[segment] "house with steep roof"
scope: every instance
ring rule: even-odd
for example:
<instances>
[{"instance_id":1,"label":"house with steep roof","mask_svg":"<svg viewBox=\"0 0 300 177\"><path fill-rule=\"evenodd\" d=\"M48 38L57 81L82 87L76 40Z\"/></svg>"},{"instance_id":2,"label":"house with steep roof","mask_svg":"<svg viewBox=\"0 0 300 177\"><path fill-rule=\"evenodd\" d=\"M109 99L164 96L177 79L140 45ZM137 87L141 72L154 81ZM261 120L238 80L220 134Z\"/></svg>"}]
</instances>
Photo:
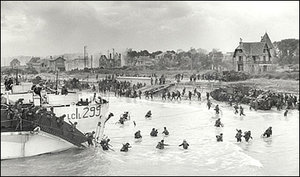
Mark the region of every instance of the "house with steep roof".
<instances>
[{"instance_id":1,"label":"house with steep roof","mask_svg":"<svg viewBox=\"0 0 300 177\"><path fill-rule=\"evenodd\" d=\"M235 71L243 71L251 73L257 73L269 71L274 70L274 67L273 60L275 56L274 47L267 33L265 33L265 35L261 38L261 42L242 42L242 38L240 41L239 45L235 50L233 54L233 58Z\"/></svg>"},{"instance_id":2,"label":"house with steep roof","mask_svg":"<svg viewBox=\"0 0 300 177\"><path fill-rule=\"evenodd\" d=\"M141 56L137 58L137 61L136 66L140 66L147 67L154 66L155 59L153 59L148 56Z\"/></svg>"},{"instance_id":3,"label":"house with steep roof","mask_svg":"<svg viewBox=\"0 0 300 177\"><path fill-rule=\"evenodd\" d=\"M20 66L20 61L19 60L15 58L16 59L14 59L10 62L10 66L13 68L19 68Z\"/></svg>"},{"instance_id":4,"label":"house with steep roof","mask_svg":"<svg viewBox=\"0 0 300 177\"><path fill-rule=\"evenodd\" d=\"M29 67L27 68L33 68L38 72L40 72L40 57L33 57L29 60L30 61L25 64Z\"/></svg>"},{"instance_id":5,"label":"house with steep roof","mask_svg":"<svg viewBox=\"0 0 300 177\"><path fill-rule=\"evenodd\" d=\"M49 69L52 71L64 71L66 70L65 63L66 60L62 57L64 56L62 56L58 57L59 58L49 60Z\"/></svg>"}]
</instances>

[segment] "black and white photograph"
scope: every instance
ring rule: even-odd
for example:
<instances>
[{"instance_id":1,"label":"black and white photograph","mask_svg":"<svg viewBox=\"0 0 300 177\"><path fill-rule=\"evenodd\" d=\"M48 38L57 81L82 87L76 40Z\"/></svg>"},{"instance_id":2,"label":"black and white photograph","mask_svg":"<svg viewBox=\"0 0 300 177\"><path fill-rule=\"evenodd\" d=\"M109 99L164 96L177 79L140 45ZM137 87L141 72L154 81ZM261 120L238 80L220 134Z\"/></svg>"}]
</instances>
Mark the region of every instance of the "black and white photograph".
<instances>
[{"instance_id":1,"label":"black and white photograph","mask_svg":"<svg viewBox=\"0 0 300 177\"><path fill-rule=\"evenodd\" d=\"M7 1L1 0L1 176L299 176L299 1Z\"/></svg>"}]
</instances>

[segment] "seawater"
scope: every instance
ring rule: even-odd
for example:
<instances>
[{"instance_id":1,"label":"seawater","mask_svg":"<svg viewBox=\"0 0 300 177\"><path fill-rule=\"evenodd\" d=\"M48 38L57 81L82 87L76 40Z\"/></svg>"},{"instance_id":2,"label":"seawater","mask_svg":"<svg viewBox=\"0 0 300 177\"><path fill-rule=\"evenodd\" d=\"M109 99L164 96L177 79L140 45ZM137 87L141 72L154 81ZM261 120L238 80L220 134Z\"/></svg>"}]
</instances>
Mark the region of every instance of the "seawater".
<instances>
[{"instance_id":1,"label":"seawater","mask_svg":"<svg viewBox=\"0 0 300 177\"><path fill-rule=\"evenodd\" d=\"M194 101L185 100L177 101L163 101L158 98L152 100L109 97L110 111L116 115L108 121L104 132L111 140L114 151L104 151L100 148L88 148L83 150L71 149L63 152L26 158L1 161L1 175L220 175L299 175L299 114L298 110L289 111L288 116L284 118L283 111L274 110L266 111L251 111L248 106L243 105L246 116L234 115L234 108L224 103L214 101L211 109L207 110L206 101ZM243 132L251 130L253 139L248 142L237 143L235 138L236 130L241 128ZM216 104L219 104L221 111L220 118L225 127L221 128L213 127L217 117L213 109ZM131 120L122 125L116 123L123 112L130 111ZM270 126L274 127L272 138L261 138L261 134ZM122 143L130 142L132 147L127 153L121 152ZM162 138L167 145L163 151L155 148L157 144ZM185 150L178 146L184 139L190 144L189 149ZM150 137L151 128L157 128L159 132L159 137ZM142 140L134 140L134 134L137 130L141 130ZM223 133L223 142L216 142L216 137L218 133ZM152 118L146 120L144 116L148 110L152 110ZM165 137L161 133L166 126L171 135ZM136 121L136 127L132 122Z\"/></svg>"}]
</instances>

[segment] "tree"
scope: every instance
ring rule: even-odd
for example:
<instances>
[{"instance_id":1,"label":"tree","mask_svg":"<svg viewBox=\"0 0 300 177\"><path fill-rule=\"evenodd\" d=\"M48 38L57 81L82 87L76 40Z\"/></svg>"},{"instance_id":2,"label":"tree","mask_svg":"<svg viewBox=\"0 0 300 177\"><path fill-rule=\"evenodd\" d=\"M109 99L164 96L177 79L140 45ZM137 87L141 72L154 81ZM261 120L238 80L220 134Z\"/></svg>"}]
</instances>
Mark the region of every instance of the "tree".
<instances>
[{"instance_id":1,"label":"tree","mask_svg":"<svg viewBox=\"0 0 300 177\"><path fill-rule=\"evenodd\" d=\"M278 61L280 65L293 64L299 64L299 40L297 39L285 39L278 42L274 42L274 45L277 50L279 61Z\"/></svg>"},{"instance_id":2,"label":"tree","mask_svg":"<svg viewBox=\"0 0 300 177\"><path fill-rule=\"evenodd\" d=\"M212 51L208 54L209 58L209 61L210 59L214 68L212 69L218 69L222 62L223 57L223 53L220 51L218 50L220 49L212 49Z\"/></svg>"},{"instance_id":3,"label":"tree","mask_svg":"<svg viewBox=\"0 0 300 177\"><path fill-rule=\"evenodd\" d=\"M152 52L150 55L151 58L155 58L155 56L160 54L164 52L160 51L155 51L157 52Z\"/></svg>"}]
</instances>

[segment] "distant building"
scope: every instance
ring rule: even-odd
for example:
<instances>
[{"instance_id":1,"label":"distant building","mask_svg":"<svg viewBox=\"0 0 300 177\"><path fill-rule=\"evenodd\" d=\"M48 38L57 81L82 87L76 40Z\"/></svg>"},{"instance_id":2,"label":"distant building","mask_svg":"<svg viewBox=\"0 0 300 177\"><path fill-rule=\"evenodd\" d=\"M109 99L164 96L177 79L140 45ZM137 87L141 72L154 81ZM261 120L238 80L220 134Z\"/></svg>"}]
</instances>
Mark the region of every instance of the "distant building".
<instances>
[{"instance_id":1,"label":"distant building","mask_svg":"<svg viewBox=\"0 0 300 177\"><path fill-rule=\"evenodd\" d=\"M19 68L20 66L20 61L18 59L14 59L10 62L10 66L13 68Z\"/></svg>"},{"instance_id":2,"label":"distant building","mask_svg":"<svg viewBox=\"0 0 300 177\"><path fill-rule=\"evenodd\" d=\"M66 70L65 66L65 62L66 60L62 57L61 56L55 59L49 60L49 69L52 71L64 71Z\"/></svg>"},{"instance_id":3,"label":"distant building","mask_svg":"<svg viewBox=\"0 0 300 177\"><path fill-rule=\"evenodd\" d=\"M29 60L30 61L25 64L30 68L34 68L37 72L40 72L40 57L33 57Z\"/></svg>"},{"instance_id":4,"label":"distant building","mask_svg":"<svg viewBox=\"0 0 300 177\"><path fill-rule=\"evenodd\" d=\"M154 66L154 59L152 59L148 56L141 56L137 58L136 66L143 66L147 67Z\"/></svg>"},{"instance_id":5,"label":"distant building","mask_svg":"<svg viewBox=\"0 0 300 177\"><path fill-rule=\"evenodd\" d=\"M112 52L114 53L108 53L108 56L104 55L101 55L99 59L98 58L99 62L98 67L101 68L111 68L120 67L121 65L121 60L122 56L121 53L116 53Z\"/></svg>"},{"instance_id":6,"label":"distant building","mask_svg":"<svg viewBox=\"0 0 300 177\"><path fill-rule=\"evenodd\" d=\"M235 50L233 56L234 63L234 67L236 71L245 71L251 73L257 73L264 72L272 70L274 70L275 65L273 64L273 60L275 56L275 53L274 48L270 39L266 32L265 35L261 38L261 42L242 42L242 40L241 39L239 45Z\"/></svg>"},{"instance_id":7,"label":"distant building","mask_svg":"<svg viewBox=\"0 0 300 177\"><path fill-rule=\"evenodd\" d=\"M155 56L155 59L158 60L162 59L163 58L167 59L171 61L176 59L176 54L175 54L171 52L164 52L162 53L161 53Z\"/></svg>"},{"instance_id":8,"label":"distant building","mask_svg":"<svg viewBox=\"0 0 300 177\"><path fill-rule=\"evenodd\" d=\"M38 73L39 72L45 72L49 71L50 67L50 60L48 59L40 59L39 62L40 64Z\"/></svg>"},{"instance_id":9,"label":"distant building","mask_svg":"<svg viewBox=\"0 0 300 177\"><path fill-rule=\"evenodd\" d=\"M222 67L222 71L226 71L226 70L228 71L236 69L234 67L234 63L233 56L234 52L227 52L224 54L223 55L222 63L224 64Z\"/></svg>"},{"instance_id":10,"label":"distant building","mask_svg":"<svg viewBox=\"0 0 300 177\"><path fill-rule=\"evenodd\" d=\"M99 59L99 68L103 68L107 67L108 63L108 60L106 56L105 55L101 55Z\"/></svg>"},{"instance_id":11,"label":"distant building","mask_svg":"<svg viewBox=\"0 0 300 177\"><path fill-rule=\"evenodd\" d=\"M79 56L80 57L71 60L67 60L65 63L65 67L66 71L70 71L75 69L82 70L85 68L85 62L84 58Z\"/></svg>"},{"instance_id":12,"label":"distant building","mask_svg":"<svg viewBox=\"0 0 300 177\"><path fill-rule=\"evenodd\" d=\"M214 63L216 64L212 64L212 68L210 69L220 71L222 70L222 68L220 64L222 61L224 57L223 53L221 52L217 52L210 54L212 55L212 59L213 63Z\"/></svg>"}]
</instances>

